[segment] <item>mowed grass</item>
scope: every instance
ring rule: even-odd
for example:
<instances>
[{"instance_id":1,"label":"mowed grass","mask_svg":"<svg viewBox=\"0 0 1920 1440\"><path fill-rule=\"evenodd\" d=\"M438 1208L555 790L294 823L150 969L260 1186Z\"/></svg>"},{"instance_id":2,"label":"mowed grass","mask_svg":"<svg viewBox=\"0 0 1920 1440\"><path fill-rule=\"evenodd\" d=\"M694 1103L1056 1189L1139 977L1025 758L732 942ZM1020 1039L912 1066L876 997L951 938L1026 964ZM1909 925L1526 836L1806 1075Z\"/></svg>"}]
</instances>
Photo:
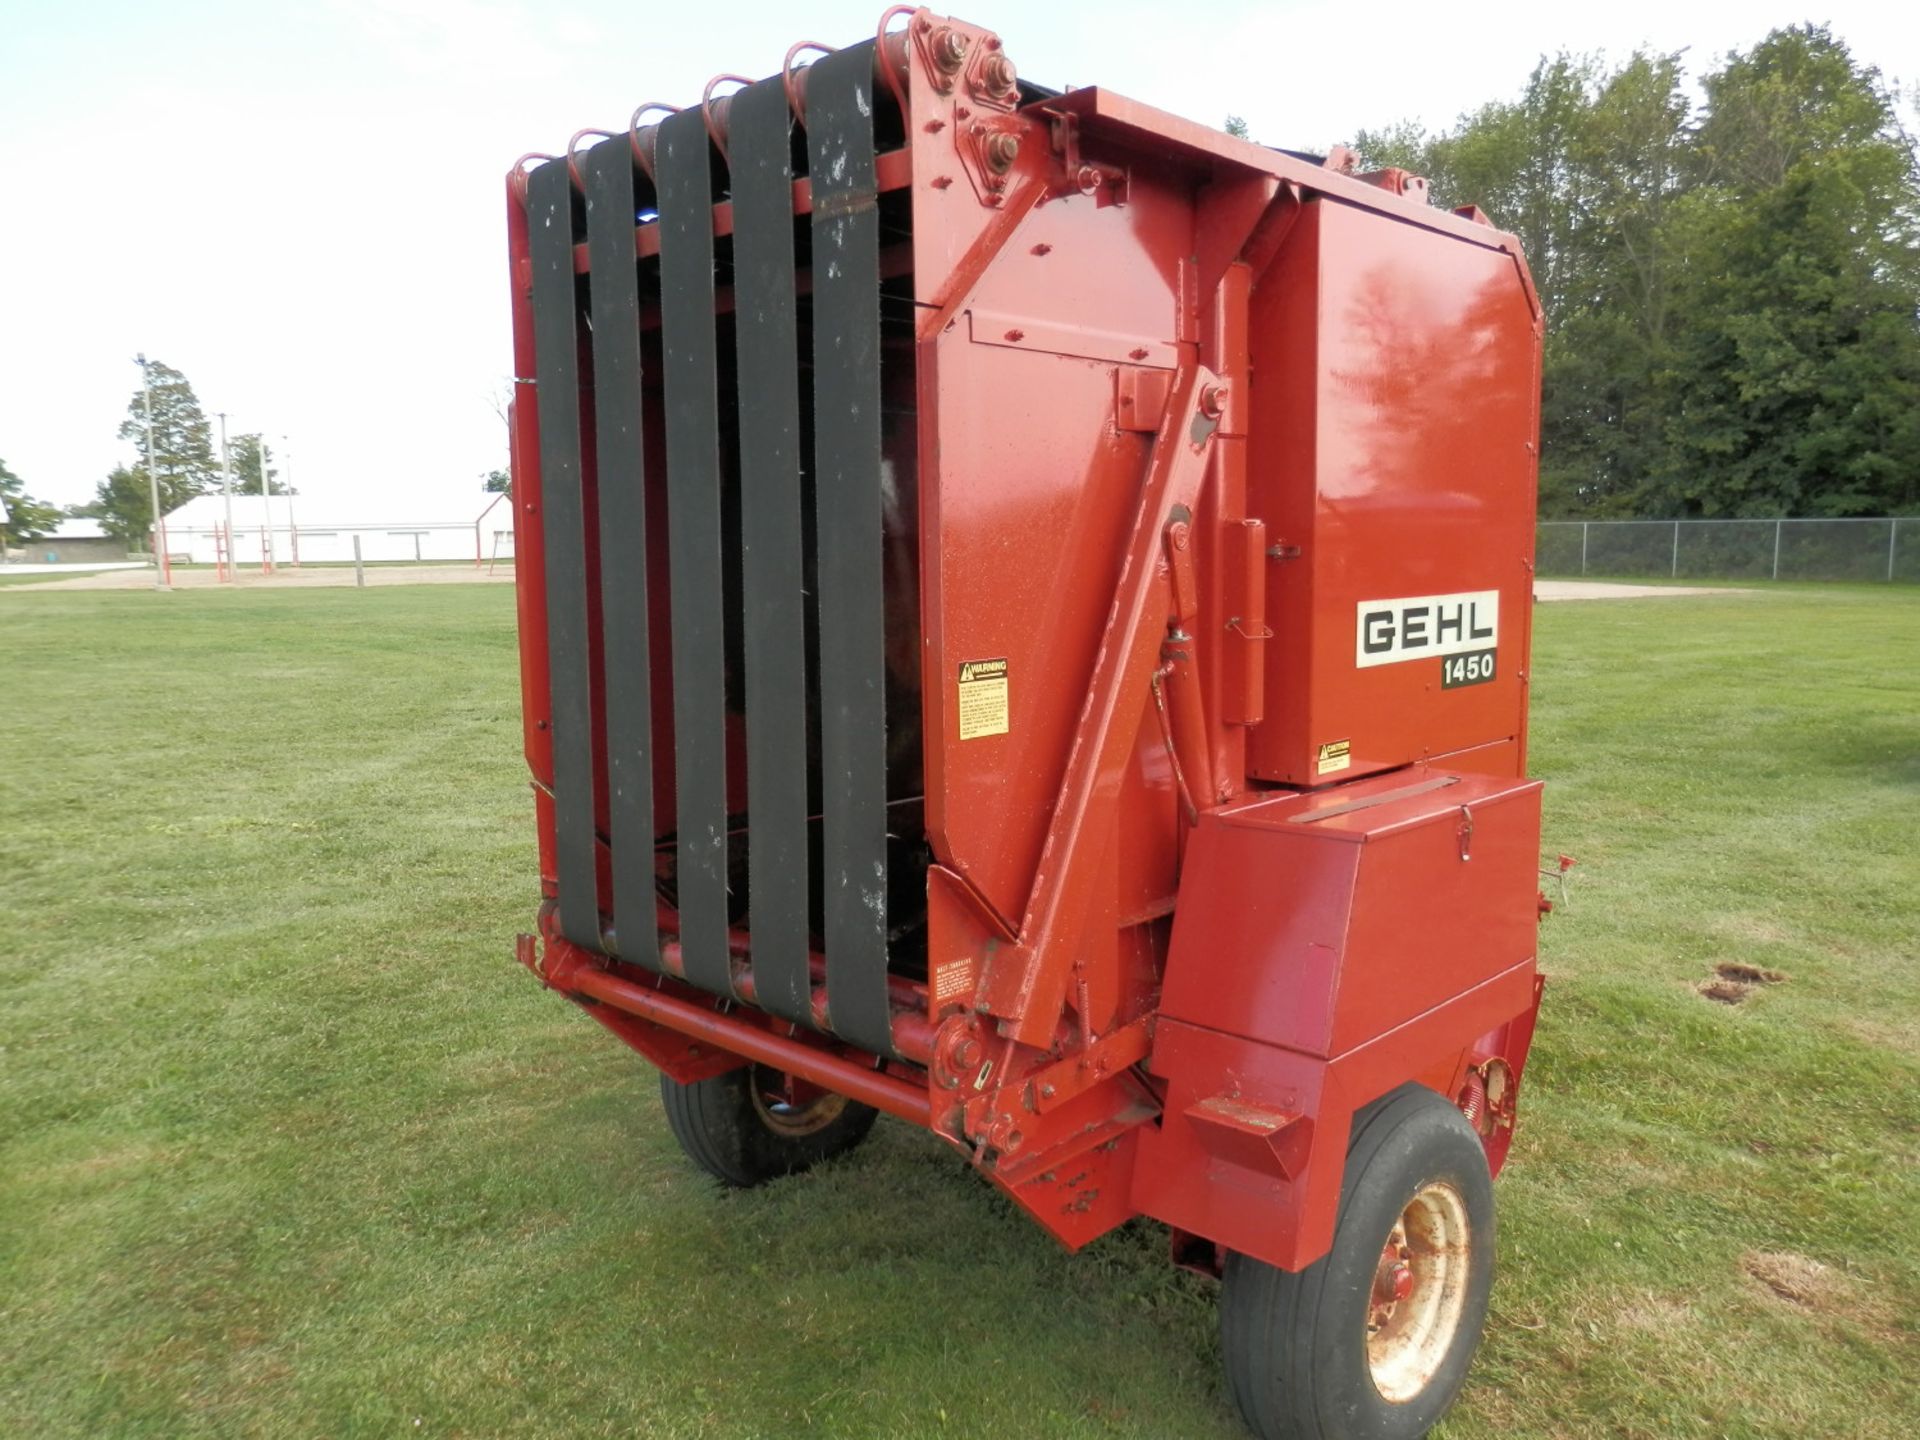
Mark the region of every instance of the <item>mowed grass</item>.
<instances>
[{"instance_id":1,"label":"mowed grass","mask_svg":"<svg viewBox=\"0 0 1920 1440\"><path fill-rule=\"evenodd\" d=\"M531 812L520 761L511 592L478 586L269 593L13 593L0 605L0 1434L28 1436L1231 1436L1239 1433L1217 1373L1211 1286L1168 1269L1161 1234L1140 1223L1069 1258L930 1137L890 1122L848 1160L750 1194L720 1194L678 1156L645 1065L509 960L533 907ZM1537 612L1534 768L1550 780L1547 847L1579 856L1572 899L1544 927L1548 995L1501 1205L1500 1274L1487 1346L1446 1436L1906 1436L1920 1410L1920 901L1920 594L1888 590L1549 605ZM1786 973L1735 1007L1703 1000L1694 987L1730 961Z\"/></svg>"}]
</instances>

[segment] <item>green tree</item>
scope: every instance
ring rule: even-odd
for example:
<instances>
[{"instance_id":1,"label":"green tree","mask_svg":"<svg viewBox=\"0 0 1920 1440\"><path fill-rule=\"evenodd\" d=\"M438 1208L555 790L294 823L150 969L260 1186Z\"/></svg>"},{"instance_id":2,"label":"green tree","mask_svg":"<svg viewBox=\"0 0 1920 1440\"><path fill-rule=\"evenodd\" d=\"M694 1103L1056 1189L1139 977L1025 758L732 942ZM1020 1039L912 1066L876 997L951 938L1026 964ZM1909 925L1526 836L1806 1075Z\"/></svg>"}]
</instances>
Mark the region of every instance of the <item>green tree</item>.
<instances>
[{"instance_id":1,"label":"green tree","mask_svg":"<svg viewBox=\"0 0 1920 1440\"><path fill-rule=\"evenodd\" d=\"M117 466L97 485L95 499L89 507L101 521L102 528L109 534L127 542L129 546L145 549L152 529L152 515L145 467Z\"/></svg>"},{"instance_id":2,"label":"green tree","mask_svg":"<svg viewBox=\"0 0 1920 1440\"><path fill-rule=\"evenodd\" d=\"M218 484L219 469L204 411L184 375L157 360L147 367L151 386L152 449L163 511L170 511ZM144 387L135 387L118 434L137 448L133 465L119 467L97 486L95 503L107 533L141 544L152 529L153 519L147 475L147 396Z\"/></svg>"},{"instance_id":3,"label":"green tree","mask_svg":"<svg viewBox=\"0 0 1920 1440\"><path fill-rule=\"evenodd\" d=\"M1776 31L1706 80L1707 112L1693 143L1694 184L1680 221L1684 250L1699 262L1679 273L1675 403L1669 412L1664 462L1651 475L1646 508L1659 513L1714 516L1853 515L1910 512L1920 501L1920 170L1887 86L1823 26L1799 26Z\"/></svg>"},{"instance_id":4,"label":"green tree","mask_svg":"<svg viewBox=\"0 0 1920 1440\"><path fill-rule=\"evenodd\" d=\"M13 541L22 542L34 540L57 529L61 516L59 509L36 500L26 493L23 481L0 459L0 505L4 508L6 519L0 519L0 529Z\"/></svg>"},{"instance_id":5,"label":"green tree","mask_svg":"<svg viewBox=\"0 0 1920 1440\"><path fill-rule=\"evenodd\" d=\"M261 491L261 459L264 448L268 491L270 495L298 494L297 489L286 486L278 479L279 469L274 463L274 453L270 444L264 444L262 436L256 432L229 437L229 460L233 490L235 494L258 495Z\"/></svg>"},{"instance_id":6,"label":"green tree","mask_svg":"<svg viewBox=\"0 0 1920 1440\"><path fill-rule=\"evenodd\" d=\"M511 493L511 479L509 471L502 469L494 469L482 474L482 488L484 493Z\"/></svg>"},{"instance_id":7,"label":"green tree","mask_svg":"<svg viewBox=\"0 0 1920 1440\"><path fill-rule=\"evenodd\" d=\"M1837 515L1899 512L1920 505L1920 188L1912 142L1897 125L1894 96L1823 27L1778 30L1704 79L1707 107L1698 121L1689 113L1679 56L1640 52L1614 68L1566 54L1541 60L1518 100L1489 103L1438 135L1407 123L1361 134L1355 146L1369 166L1394 165L1428 175L1435 204L1477 203L1522 241L1548 316L1542 403L1541 505L1543 515Z\"/></svg>"},{"instance_id":8,"label":"green tree","mask_svg":"<svg viewBox=\"0 0 1920 1440\"><path fill-rule=\"evenodd\" d=\"M1228 114L1225 119L1223 128L1227 134L1245 140L1251 140L1250 129L1245 119L1237 114Z\"/></svg>"}]
</instances>

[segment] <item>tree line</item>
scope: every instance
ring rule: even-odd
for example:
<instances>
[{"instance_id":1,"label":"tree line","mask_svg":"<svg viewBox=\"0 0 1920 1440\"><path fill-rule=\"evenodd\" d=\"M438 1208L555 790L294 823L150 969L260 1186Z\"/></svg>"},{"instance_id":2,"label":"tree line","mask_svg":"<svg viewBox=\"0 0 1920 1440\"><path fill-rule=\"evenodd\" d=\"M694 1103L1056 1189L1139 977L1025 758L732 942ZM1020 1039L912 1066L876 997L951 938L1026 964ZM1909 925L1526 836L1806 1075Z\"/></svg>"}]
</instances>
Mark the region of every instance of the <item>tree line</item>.
<instances>
[{"instance_id":1,"label":"tree line","mask_svg":"<svg viewBox=\"0 0 1920 1440\"><path fill-rule=\"evenodd\" d=\"M11 516L7 531L14 540L30 541L55 532L64 518L95 517L105 532L132 545L143 545L154 527L147 459L147 391L143 385L133 390L117 437L133 446L133 458L116 466L97 484L93 500L61 509L32 499L23 481L0 462L0 496ZM151 387L152 453L162 511L168 514L198 495L220 491L222 471L213 428L191 384L181 372L156 360L147 365ZM260 494L263 464L268 494L298 494L280 481L272 448L260 432L228 436L228 461L234 493Z\"/></svg>"},{"instance_id":2,"label":"tree line","mask_svg":"<svg viewBox=\"0 0 1920 1440\"><path fill-rule=\"evenodd\" d=\"M1681 54L1637 52L1617 66L1567 52L1541 60L1518 99L1488 103L1438 134L1407 123L1360 135L1354 145L1368 167L1397 166L1427 176L1435 205L1477 204L1522 241L1548 317L1542 398L1541 512L1544 517L1738 517L1887 515L1920 511L1920 167L1893 90L1823 25L1783 27L1701 78L1702 103L1689 100Z\"/></svg>"}]
</instances>

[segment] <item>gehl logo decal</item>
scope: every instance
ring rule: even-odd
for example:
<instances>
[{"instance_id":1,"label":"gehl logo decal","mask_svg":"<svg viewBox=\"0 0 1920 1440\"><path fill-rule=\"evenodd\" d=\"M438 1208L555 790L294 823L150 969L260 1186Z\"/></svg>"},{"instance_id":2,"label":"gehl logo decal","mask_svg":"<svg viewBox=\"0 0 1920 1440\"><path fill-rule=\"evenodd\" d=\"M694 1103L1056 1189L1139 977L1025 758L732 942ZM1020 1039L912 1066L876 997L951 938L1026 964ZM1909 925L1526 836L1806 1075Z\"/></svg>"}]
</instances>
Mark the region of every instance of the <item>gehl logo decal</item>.
<instances>
[{"instance_id":1,"label":"gehl logo decal","mask_svg":"<svg viewBox=\"0 0 1920 1440\"><path fill-rule=\"evenodd\" d=\"M1499 591L1487 591L1366 601L1357 604L1356 666L1360 668L1489 649L1497 645Z\"/></svg>"}]
</instances>

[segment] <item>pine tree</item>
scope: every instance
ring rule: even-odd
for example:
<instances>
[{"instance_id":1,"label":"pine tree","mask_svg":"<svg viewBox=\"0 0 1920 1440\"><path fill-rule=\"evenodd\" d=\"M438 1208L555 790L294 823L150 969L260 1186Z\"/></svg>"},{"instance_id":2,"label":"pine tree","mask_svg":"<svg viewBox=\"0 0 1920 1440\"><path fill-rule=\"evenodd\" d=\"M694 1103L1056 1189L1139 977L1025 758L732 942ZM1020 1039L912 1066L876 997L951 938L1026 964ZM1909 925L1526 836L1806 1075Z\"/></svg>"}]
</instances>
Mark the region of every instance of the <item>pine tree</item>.
<instances>
[{"instance_id":1,"label":"pine tree","mask_svg":"<svg viewBox=\"0 0 1920 1440\"><path fill-rule=\"evenodd\" d=\"M189 381L179 372L155 360L147 367L151 384L152 454L158 476L161 508L169 512L218 484L219 466L213 450L209 424ZM133 443L137 456L131 465L118 467L97 486L95 503L107 532L134 542L144 542L153 524L147 469L147 397L145 387L137 387L130 398L127 417L119 426L119 438Z\"/></svg>"},{"instance_id":2,"label":"pine tree","mask_svg":"<svg viewBox=\"0 0 1920 1440\"><path fill-rule=\"evenodd\" d=\"M229 460L234 494L257 495L261 493L261 456L264 439L256 432L229 437ZM274 452L271 445L264 445L269 495L298 494L278 480L279 470L274 463ZM217 476L213 489L220 488Z\"/></svg>"}]
</instances>

